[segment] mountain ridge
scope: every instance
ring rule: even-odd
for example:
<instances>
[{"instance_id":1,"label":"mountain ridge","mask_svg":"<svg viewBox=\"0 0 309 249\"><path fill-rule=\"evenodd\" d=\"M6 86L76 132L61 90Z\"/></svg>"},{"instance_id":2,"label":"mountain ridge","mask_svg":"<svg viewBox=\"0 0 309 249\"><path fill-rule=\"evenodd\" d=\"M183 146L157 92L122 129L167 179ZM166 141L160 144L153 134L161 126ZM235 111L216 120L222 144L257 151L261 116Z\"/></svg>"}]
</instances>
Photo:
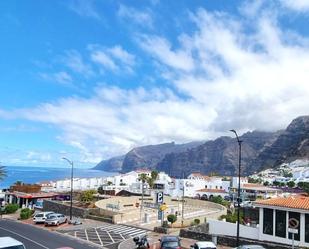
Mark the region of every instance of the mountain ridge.
<instances>
[{"instance_id":1,"label":"mountain ridge","mask_svg":"<svg viewBox=\"0 0 309 249\"><path fill-rule=\"evenodd\" d=\"M184 174L187 175L195 171L205 174L215 173L222 175L233 175L237 174L238 168L238 145L235 137L222 136L215 139L204 142L193 142L185 144L166 143L157 145L150 145L134 148L125 155L100 162L95 168L107 171L127 172L141 168L164 171L172 176L180 177ZM271 167L275 167L284 162L303 157L309 156L309 116L301 116L296 118L288 125L286 129L273 132L257 131L252 131L244 133L239 137L242 141L242 174L247 175L260 170Z\"/></svg>"}]
</instances>

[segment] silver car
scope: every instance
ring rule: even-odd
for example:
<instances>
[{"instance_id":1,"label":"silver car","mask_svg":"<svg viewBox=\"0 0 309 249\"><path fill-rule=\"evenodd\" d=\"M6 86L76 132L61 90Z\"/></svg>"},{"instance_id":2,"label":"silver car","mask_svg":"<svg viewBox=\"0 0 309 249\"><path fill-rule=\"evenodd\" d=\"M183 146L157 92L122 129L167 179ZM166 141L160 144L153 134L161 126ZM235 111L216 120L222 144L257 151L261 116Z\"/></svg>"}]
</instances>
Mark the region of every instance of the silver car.
<instances>
[{"instance_id":1,"label":"silver car","mask_svg":"<svg viewBox=\"0 0 309 249\"><path fill-rule=\"evenodd\" d=\"M57 213L53 213L53 214L48 215L45 221L45 226L52 225L58 226L59 225L67 222L67 217L65 215Z\"/></svg>"}]
</instances>

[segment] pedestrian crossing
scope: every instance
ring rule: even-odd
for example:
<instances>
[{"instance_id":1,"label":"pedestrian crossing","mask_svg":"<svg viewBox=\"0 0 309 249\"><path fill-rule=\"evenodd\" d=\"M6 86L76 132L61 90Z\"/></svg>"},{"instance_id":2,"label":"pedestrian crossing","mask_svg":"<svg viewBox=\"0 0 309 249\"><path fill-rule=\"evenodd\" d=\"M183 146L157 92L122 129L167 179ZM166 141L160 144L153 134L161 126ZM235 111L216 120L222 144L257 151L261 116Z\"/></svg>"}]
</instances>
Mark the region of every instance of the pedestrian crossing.
<instances>
[{"instance_id":1,"label":"pedestrian crossing","mask_svg":"<svg viewBox=\"0 0 309 249\"><path fill-rule=\"evenodd\" d=\"M97 227L97 229L99 229L102 231L113 232L111 233L121 234L125 237L132 237L144 235L148 232L147 230L140 228L133 227L122 225L117 225L105 224L105 225Z\"/></svg>"}]
</instances>

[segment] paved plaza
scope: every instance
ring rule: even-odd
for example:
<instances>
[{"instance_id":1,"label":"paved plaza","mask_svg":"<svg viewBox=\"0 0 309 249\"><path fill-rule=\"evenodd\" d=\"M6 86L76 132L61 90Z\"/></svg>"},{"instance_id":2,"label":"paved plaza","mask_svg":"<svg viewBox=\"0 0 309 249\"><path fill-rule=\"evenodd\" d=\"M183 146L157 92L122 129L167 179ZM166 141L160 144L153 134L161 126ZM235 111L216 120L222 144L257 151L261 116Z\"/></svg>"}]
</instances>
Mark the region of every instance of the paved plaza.
<instances>
[{"instance_id":1,"label":"paved plaza","mask_svg":"<svg viewBox=\"0 0 309 249\"><path fill-rule=\"evenodd\" d=\"M144 229L123 225L106 224L96 227L91 227L84 229L79 229L68 231L61 231L61 232L74 237L102 246L102 247L115 248L114 246L125 240L132 238L136 236L140 236L148 233L149 231Z\"/></svg>"}]
</instances>

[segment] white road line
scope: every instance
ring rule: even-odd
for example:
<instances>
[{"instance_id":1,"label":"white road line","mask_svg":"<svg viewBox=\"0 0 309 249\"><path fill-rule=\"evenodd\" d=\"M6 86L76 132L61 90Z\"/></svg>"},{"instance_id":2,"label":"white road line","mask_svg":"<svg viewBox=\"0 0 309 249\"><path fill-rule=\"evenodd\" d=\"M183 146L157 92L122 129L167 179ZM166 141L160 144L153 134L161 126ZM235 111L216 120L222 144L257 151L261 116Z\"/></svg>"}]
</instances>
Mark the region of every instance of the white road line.
<instances>
[{"instance_id":1,"label":"white road line","mask_svg":"<svg viewBox=\"0 0 309 249\"><path fill-rule=\"evenodd\" d=\"M74 232L74 237L77 237L77 231Z\"/></svg>"},{"instance_id":2,"label":"white road line","mask_svg":"<svg viewBox=\"0 0 309 249\"><path fill-rule=\"evenodd\" d=\"M129 228L131 227L128 228L121 233L124 233L125 234L130 232L139 230L141 229L133 228Z\"/></svg>"},{"instance_id":3,"label":"white road line","mask_svg":"<svg viewBox=\"0 0 309 249\"><path fill-rule=\"evenodd\" d=\"M0 227L0 229L4 230L5 231L9 232L16 235L29 241L43 248L48 249L49 249L49 248L33 240L26 237L15 232L8 229L7 229Z\"/></svg>"},{"instance_id":4,"label":"white road line","mask_svg":"<svg viewBox=\"0 0 309 249\"><path fill-rule=\"evenodd\" d=\"M87 235L87 230L85 228L84 232L85 230L85 233L87 241L89 241L88 234Z\"/></svg>"},{"instance_id":5,"label":"white road line","mask_svg":"<svg viewBox=\"0 0 309 249\"><path fill-rule=\"evenodd\" d=\"M114 231L112 232L118 233L123 231L127 231L129 227L122 226L111 230L108 231Z\"/></svg>"},{"instance_id":6,"label":"white road line","mask_svg":"<svg viewBox=\"0 0 309 249\"><path fill-rule=\"evenodd\" d=\"M115 243L114 239L112 237L108 231L107 232L107 233L109 236L112 242Z\"/></svg>"},{"instance_id":7,"label":"white road line","mask_svg":"<svg viewBox=\"0 0 309 249\"><path fill-rule=\"evenodd\" d=\"M97 229L94 229L99 239L102 246L103 246L103 243L101 239L99 234L98 233Z\"/></svg>"},{"instance_id":8,"label":"white road line","mask_svg":"<svg viewBox=\"0 0 309 249\"><path fill-rule=\"evenodd\" d=\"M126 235L134 236L139 235L146 234L146 231L141 231L137 232L128 234Z\"/></svg>"}]
</instances>

